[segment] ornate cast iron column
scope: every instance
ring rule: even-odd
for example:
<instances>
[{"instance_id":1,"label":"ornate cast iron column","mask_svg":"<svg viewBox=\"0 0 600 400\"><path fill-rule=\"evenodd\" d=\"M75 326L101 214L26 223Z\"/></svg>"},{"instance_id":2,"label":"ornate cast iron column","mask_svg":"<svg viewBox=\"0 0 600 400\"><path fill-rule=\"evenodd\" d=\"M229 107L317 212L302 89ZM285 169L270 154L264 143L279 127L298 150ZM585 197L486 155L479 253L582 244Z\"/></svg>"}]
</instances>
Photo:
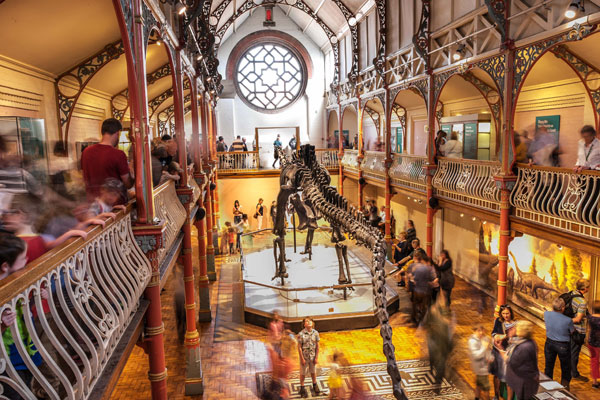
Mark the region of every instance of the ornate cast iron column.
<instances>
[{"instance_id":1,"label":"ornate cast iron column","mask_svg":"<svg viewBox=\"0 0 600 400\"><path fill-rule=\"evenodd\" d=\"M112 0L116 12L122 39L126 49L129 102L131 113L135 155L134 160L137 218L137 222L133 229L136 240L152 264L152 278L145 291L145 296L150 302L146 315L144 346L149 355L149 371L148 376L151 383L152 400L167 400L166 384L167 374L164 353L164 341L163 337L164 327L162 320L160 292L160 275L157 250L162 247L165 223L155 221L154 216L153 187L150 167L148 110L147 105L146 58L146 44L144 34L145 25L149 25L151 21L145 21L142 0Z\"/></svg>"},{"instance_id":2,"label":"ornate cast iron column","mask_svg":"<svg viewBox=\"0 0 600 400\"><path fill-rule=\"evenodd\" d=\"M197 76L191 84L191 91L192 139L192 143L195 167L194 178L201 190L201 195L198 201L198 208L194 224L197 230L197 240L199 252L199 267L198 290L199 294L198 317L198 322L209 322L211 318L209 283L207 272L206 245L206 231L204 218L206 217L206 211L203 207L204 203L203 192L208 184L206 176L202 171L202 158L199 127L200 125L198 109L204 101L198 101L198 93ZM202 135L206 136L206 130L204 130Z\"/></svg>"},{"instance_id":3,"label":"ornate cast iron column","mask_svg":"<svg viewBox=\"0 0 600 400\"><path fill-rule=\"evenodd\" d=\"M362 208L364 195L363 193L364 183L360 183L364 181L363 174L361 166L362 160L364 159L363 136L363 114L364 112L360 95L357 88L355 88L357 96L357 111L358 133L358 139L357 144L358 150L358 154L357 158L358 162L358 185L357 196L358 208Z\"/></svg>"},{"instance_id":4,"label":"ornate cast iron column","mask_svg":"<svg viewBox=\"0 0 600 400\"><path fill-rule=\"evenodd\" d=\"M204 207L206 214L205 220L206 234L206 255L207 275L209 279L214 281L216 279L213 241L212 216L211 198L210 193L212 184L211 179L213 173L211 135L209 126L208 107L206 93L202 97L202 103L200 107L202 128L203 133L202 137L203 149L203 169L207 178L206 187L206 194L204 198Z\"/></svg>"},{"instance_id":5,"label":"ornate cast iron column","mask_svg":"<svg viewBox=\"0 0 600 400\"><path fill-rule=\"evenodd\" d=\"M426 71L428 76L427 94L426 98L428 119L428 137L427 154L428 162L424 167L426 174L427 199L426 230L426 252L431 258L433 247L433 219L435 210L430 204L433 198L433 189L432 180L436 169L435 158L435 143L436 103L436 91L434 77L430 65L430 58L429 54L430 46L430 29L431 7L431 0L423 0L421 17L418 31L413 38L415 49L424 62Z\"/></svg>"},{"instance_id":6,"label":"ornate cast iron column","mask_svg":"<svg viewBox=\"0 0 600 400\"><path fill-rule=\"evenodd\" d=\"M339 170L338 181L339 191L340 195L343 195L343 180L344 182L342 159L344 154L343 135L343 110L340 102L339 93L339 85L338 87L338 93L337 97L338 101L338 158L338 166Z\"/></svg>"},{"instance_id":7,"label":"ornate cast iron column","mask_svg":"<svg viewBox=\"0 0 600 400\"><path fill-rule=\"evenodd\" d=\"M204 206L206 213L207 253L207 275L210 281L216 281L215 258L215 253L213 243L213 218L210 216L213 215L212 210L212 203L213 205L212 195L214 184L209 180L207 187L206 196Z\"/></svg>"},{"instance_id":8,"label":"ornate cast iron column","mask_svg":"<svg viewBox=\"0 0 600 400\"><path fill-rule=\"evenodd\" d=\"M505 76L503 90L504 94L503 125L501 132L502 136L501 143L501 171L499 175L494 177L497 186L500 190L501 197L500 212L500 219L499 258L497 301L496 312L498 312L500 305L506 304L507 271L508 267L508 248L511 240L510 221L510 194L516 182L516 177L512 172L512 165L514 157L513 126L515 96L513 96L515 84L515 68L516 54L513 41L508 37L509 27L509 17L510 2L505 0L485 0L491 15L492 15L501 34L503 42L502 46L505 51Z\"/></svg>"},{"instance_id":9,"label":"ornate cast iron column","mask_svg":"<svg viewBox=\"0 0 600 400\"><path fill-rule=\"evenodd\" d=\"M390 254L392 237L391 234L391 202L392 194L391 179L389 173L393 160L391 149L391 126L392 100L390 97L390 90L386 82L385 89L385 102L384 106L385 124L385 202L386 211L385 214L385 239L387 243L388 251L388 255Z\"/></svg>"},{"instance_id":10,"label":"ornate cast iron column","mask_svg":"<svg viewBox=\"0 0 600 400\"><path fill-rule=\"evenodd\" d=\"M193 189L188 184L187 148L185 138L184 119L183 82L184 74L182 69L181 50L177 49L175 53L175 61L173 78L174 96L174 111L175 125L178 144L179 163L183 171L177 187L177 194L186 211L186 218L183 228L183 245L181 257L183 261L183 274L185 301L186 329L184 344L186 348L186 362L185 395L199 395L204 393L200 349L200 339L196 324L196 312L194 280L193 262L192 258L191 215L193 207Z\"/></svg>"},{"instance_id":11,"label":"ornate cast iron column","mask_svg":"<svg viewBox=\"0 0 600 400\"><path fill-rule=\"evenodd\" d=\"M435 125L436 121L435 108L435 97L434 77L430 70L428 73L428 99L427 103L428 109L428 140L427 153L428 163L424 167L426 171L426 189L427 193L426 216L426 251L428 256L432 258L433 252L433 223L435 210L431 205L431 201L434 197L433 190L433 177L437 167L435 161Z\"/></svg>"}]
</instances>

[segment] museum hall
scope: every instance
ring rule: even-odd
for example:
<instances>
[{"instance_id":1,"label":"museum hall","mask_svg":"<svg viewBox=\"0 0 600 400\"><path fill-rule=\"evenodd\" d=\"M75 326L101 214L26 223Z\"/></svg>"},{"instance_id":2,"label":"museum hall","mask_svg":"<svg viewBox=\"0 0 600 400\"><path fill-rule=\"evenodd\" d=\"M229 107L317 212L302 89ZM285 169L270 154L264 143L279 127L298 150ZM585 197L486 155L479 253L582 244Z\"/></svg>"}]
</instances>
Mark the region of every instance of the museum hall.
<instances>
[{"instance_id":1,"label":"museum hall","mask_svg":"<svg viewBox=\"0 0 600 400\"><path fill-rule=\"evenodd\" d=\"M0 235L0 399L15 400L243 400L247 399L428 400L600 400L600 52L600 0L0 0Z\"/></svg>"}]
</instances>

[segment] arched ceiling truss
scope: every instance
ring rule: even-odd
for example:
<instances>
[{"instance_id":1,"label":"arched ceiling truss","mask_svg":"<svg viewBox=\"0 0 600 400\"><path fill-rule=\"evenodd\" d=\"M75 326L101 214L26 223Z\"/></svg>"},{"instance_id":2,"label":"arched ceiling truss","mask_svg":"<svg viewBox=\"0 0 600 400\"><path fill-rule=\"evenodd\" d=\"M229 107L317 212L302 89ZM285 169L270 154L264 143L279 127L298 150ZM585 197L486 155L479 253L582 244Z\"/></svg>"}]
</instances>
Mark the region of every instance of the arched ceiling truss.
<instances>
[{"instance_id":1,"label":"arched ceiling truss","mask_svg":"<svg viewBox=\"0 0 600 400\"><path fill-rule=\"evenodd\" d=\"M333 82L339 82L339 46L337 36L332 28L322 20L312 8L302 0L275 0L258 4L253 0L246 0L223 24L219 26L224 12L233 0L225 0L215 8L208 18L210 28L216 39L215 48L215 52L218 52L219 46L225 34L234 22L244 14L256 8L267 5L277 4L283 6L287 6L301 11L313 19L321 28L328 38L332 45L336 67ZM357 23L349 23L354 16L341 0L331 0L337 7L345 18L351 33L352 55L352 66L348 76L352 79L358 78L358 63L359 59L358 48L358 30Z\"/></svg>"},{"instance_id":2,"label":"arched ceiling truss","mask_svg":"<svg viewBox=\"0 0 600 400\"><path fill-rule=\"evenodd\" d=\"M78 99L88 83L98 71L110 62L119 58L125 51L122 41L120 40L107 45L101 50L71 69L58 76L55 82L55 85L59 118L59 132L61 141L67 142L70 122Z\"/></svg>"}]
</instances>

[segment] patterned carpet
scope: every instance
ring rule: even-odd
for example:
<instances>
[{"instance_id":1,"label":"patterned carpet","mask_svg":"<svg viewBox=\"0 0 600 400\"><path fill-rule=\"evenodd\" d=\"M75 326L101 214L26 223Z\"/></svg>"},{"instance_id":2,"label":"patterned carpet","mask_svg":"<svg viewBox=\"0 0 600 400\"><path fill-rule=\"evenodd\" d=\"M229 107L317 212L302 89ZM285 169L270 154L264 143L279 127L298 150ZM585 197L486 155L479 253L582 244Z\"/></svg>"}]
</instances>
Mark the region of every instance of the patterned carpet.
<instances>
[{"instance_id":1,"label":"patterned carpet","mask_svg":"<svg viewBox=\"0 0 600 400\"><path fill-rule=\"evenodd\" d=\"M435 379L429 368L429 362L425 360L404 360L398 362L402 378L402 384L409 399L414 400L429 399L456 400L465 398L459 389L452 383L444 379L441 384L435 384ZM356 365L342 368L342 372L345 381L351 376L358 377L362 381L370 396L374 399L394 399L392 393L391 382L386 370L386 363ZM322 399L328 398L327 377L327 368L318 369L317 383L322 393L318 396L310 389L309 398ZM263 393L264 389L269 387L271 378L269 372L260 372L256 374L257 388L257 393ZM299 373L295 371L290 374L289 383L292 393L291 399L299 399ZM305 379L305 387L309 387L311 383L310 376Z\"/></svg>"}]
</instances>

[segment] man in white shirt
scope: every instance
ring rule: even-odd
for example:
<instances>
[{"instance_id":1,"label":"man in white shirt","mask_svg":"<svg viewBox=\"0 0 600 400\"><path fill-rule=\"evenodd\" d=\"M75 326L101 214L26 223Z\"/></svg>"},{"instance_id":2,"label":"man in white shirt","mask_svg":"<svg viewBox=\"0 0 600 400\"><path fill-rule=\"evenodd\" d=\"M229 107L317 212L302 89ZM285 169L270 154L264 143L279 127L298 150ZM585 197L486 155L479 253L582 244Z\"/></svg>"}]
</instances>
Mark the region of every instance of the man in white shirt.
<instances>
[{"instance_id":1,"label":"man in white shirt","mask_svg":"<svg viewBox=\"0 0 600 400\"><path fill-rule=\"evenodd\" d=\"M580 132L582 138L579 142L578 149L578 158L574 170L576 172L581 172L582 170L595 169L600 167L600 141L596 137L596 131L591 125L585 125Z\"/></svg>"}]
</instances>

